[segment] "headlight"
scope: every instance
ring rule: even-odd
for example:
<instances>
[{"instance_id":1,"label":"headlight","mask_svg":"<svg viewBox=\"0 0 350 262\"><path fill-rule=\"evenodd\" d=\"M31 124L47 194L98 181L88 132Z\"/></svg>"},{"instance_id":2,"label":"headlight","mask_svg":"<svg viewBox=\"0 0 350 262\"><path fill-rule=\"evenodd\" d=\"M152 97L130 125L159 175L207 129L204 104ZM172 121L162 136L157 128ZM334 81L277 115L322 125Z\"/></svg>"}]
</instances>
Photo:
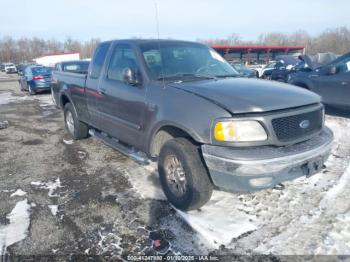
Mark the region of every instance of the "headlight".
<instances>
[{"instance_id":1,"label":"headlight","mask_svg":"<svg viewBox=\"0 0 350 262\"><path fill-rule=\"evenodd\" d=\"M244 142L259 141L263 141L267 140L267 134L265 130L261 124L257 121L251 120L231 120L227 121L223 121L217 122L214 128L214 137L217 141L226 142Z\"/></svg>"}]
</instances>

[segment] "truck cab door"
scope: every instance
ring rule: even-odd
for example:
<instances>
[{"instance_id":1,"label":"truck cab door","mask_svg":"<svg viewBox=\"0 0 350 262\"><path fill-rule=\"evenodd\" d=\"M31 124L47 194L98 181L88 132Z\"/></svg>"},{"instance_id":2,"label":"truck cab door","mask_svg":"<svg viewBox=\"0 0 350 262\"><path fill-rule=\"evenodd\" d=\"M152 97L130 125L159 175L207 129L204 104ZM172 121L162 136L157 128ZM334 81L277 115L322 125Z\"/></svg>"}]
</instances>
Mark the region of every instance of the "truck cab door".
<instances>
[{"instance_id":1,"label":"truck cab door","mask_svg":"<svg viewBox=\"0 0 350 262\"><path fill-rule=\"evenodd\" d=\"M101 44L97 47L93 57L92 63L89 69L88 75L86 80L85 89L85 94L87 106L88 111L90 118L89 124L97 128L101 126L102 123L100 113L100 106L99 106L103 99L103 95L99 87L101 77L101 73L103 68L110 45L110 42L106 42Z\"/></svg>"},{"instance_id":2,"label":"truck cab door","mask_svg":"<svg viewBox=\"0 0 350 262\"><path fill-rule=\"evenodd\" d=\"M99 104L100 108L102 125L106 133L128 144L132 144L136 147L141 147L144 143L142 126L146 107L145 97L146 93L146 88L142 85L141 78L140 68L135 50L131 45L122 43L116 43L112 48L108 64L100 83L100 88L103 92L102 97ZM139 80L139 84L130 84L125 81L124 76L124 71L129 68Z\"/></svg>"}]
</instances>

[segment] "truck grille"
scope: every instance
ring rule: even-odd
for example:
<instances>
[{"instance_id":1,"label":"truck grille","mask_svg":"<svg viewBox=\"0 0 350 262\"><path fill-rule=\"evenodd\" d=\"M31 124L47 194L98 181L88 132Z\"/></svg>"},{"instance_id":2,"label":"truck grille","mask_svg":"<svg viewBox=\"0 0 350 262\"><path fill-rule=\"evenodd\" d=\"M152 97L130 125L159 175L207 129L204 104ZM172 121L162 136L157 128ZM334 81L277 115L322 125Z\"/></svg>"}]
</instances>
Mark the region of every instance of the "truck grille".
<instances>
[{"instance_id":1,"label":"truck grille","mask_svg":"<svg viewBox=\"0 0 350 262\"><path fill-rule=\"evenodd\" d=\"M308 136L321 130L323 125L323 109L301 114L284 117L278 118L272 120L272 125L275 133L277 137L280 141L285 142L301 139Z\"/></svg>"}]
</instances>

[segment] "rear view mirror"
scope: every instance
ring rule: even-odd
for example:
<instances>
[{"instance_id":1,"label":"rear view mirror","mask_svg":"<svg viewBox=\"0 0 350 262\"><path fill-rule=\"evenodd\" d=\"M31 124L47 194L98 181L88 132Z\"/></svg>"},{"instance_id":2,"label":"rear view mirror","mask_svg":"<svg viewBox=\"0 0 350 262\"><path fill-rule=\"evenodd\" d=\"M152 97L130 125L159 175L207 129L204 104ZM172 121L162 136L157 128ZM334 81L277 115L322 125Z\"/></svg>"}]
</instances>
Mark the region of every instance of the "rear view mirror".
<instances>
[{"instance_id":1,"label":"rear view mirror","mask_svg":"<svg viewBox=\"0 0 350 262\"><path fill-rule=\"evenodd\" d=\"M139 84L139 83L135 70L134 72L131 68L127 67L128 68L124 68L122 74L123 72L123 78L125 82L131 85L135 85Z\"/></svg>"}]
</instances>

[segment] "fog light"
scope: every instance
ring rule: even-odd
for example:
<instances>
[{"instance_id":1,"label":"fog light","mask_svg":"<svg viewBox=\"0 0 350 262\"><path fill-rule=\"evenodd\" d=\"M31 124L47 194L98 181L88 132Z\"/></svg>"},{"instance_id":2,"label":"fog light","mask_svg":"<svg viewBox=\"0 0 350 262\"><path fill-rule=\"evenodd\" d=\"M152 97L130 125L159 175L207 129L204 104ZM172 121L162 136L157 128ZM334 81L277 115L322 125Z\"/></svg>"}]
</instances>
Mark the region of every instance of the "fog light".
<instances>
[{"instance_id":1,"label":"fog light","mask_svg":"<svg viewBox=\"0 0 350 262\"><path fill-rule=\"evenodd\" d=\"M258 178L250 179L249 182L251 186L256 187L266 187L270 185L273 179L272 177L265 177L261 178Z\"/></svg>"}]
</instances>

